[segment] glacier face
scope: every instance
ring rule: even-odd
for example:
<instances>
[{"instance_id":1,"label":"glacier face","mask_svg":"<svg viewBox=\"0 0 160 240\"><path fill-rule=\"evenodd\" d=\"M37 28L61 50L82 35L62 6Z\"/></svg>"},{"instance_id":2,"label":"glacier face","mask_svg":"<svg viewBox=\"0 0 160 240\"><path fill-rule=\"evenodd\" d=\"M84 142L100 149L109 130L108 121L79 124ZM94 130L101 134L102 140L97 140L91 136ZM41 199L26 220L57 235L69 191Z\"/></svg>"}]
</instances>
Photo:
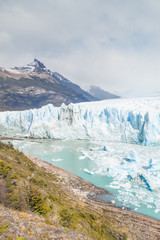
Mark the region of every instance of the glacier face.
<instances>
[{"instance_id":1,"label":"glacier face","mask_svg":"<svg viewBox=\"0 0 160 240\"><path fill-rule=\"evenodd\" d=\"M107 100L98 102L94 102L73 104L66 106L63 104L59 107L55 107L50 104L38 109L34 109L16 112L0 112L0 125L8 129L13 130L29 137L42 138L67 139L92 139L131 143L146 145L160 144L160 97L154 97L152 98L139 98L121 99Z\"/></svg>"}]
</instances>

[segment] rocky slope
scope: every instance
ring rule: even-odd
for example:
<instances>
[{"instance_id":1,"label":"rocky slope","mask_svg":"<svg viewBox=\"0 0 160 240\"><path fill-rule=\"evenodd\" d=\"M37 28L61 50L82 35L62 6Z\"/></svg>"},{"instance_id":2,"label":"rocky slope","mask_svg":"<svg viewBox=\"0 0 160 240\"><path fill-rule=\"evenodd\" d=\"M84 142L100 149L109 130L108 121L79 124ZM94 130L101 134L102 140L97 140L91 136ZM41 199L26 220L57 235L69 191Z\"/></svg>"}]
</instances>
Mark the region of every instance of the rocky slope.
<instances>
[{"instance_id":1,"label":"rocky slope","mask_svg":"<svg viewBox=\"0 0 160 240\"><path fill-rule=\"evenodd\" d=\"M31 212L22 212L7 208L1 205L0 208L0 239L5 240L3 239L16 240L37 240L60 239L71 240L86 239L86 237L73 231L68 232L66 231L57 224L48 224L47 221L43 217Z\"/></svg>"},{"instance_id":2,"label":"rocky slope","mask_svg":"<svg viewBox=\"0 0 160 240\"><path fill-rule=\"evenodd\" d=\"M34 58L34 62L27 65L23 67L17 67L9 69L0 68L0 110L23 110L33 108L38 108L47 104L51 103L55 106L59 106L63 103L67 104L72 103L92 101L97 100L96 98L92 96L88 93L83 90L77 85L73 83L59 74L51 71L44 66L41 62Z\"/></svg>"}]
</instances>

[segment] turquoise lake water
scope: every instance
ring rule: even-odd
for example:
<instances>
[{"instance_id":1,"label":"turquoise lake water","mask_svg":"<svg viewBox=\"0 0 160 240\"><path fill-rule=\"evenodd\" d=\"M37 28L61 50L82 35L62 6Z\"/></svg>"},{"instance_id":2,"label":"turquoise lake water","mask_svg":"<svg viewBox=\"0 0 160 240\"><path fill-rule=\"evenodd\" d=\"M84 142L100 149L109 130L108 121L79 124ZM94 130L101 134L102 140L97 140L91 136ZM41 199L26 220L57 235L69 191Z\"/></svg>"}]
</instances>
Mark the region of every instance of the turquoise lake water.
<instances>
[{"instance_id":1,"label":"turquoise lake water","mask_svg":"<svg viewBox=\"0 0 160 240\"><path fill-rule=\"evenodd\" d=\"M71 140L53 140L41 139L33 140L25 139L22 141L13 140L14 147L25 153L38 157L56 166L63 168L92 183L99 187L107 189L112 195L101 195L99 198L109 202L115 199L115 205L120 207L129 208L133 211L147 215L156 218L160 220L160 214L159 187L155 184L158 184L157 179L160 173L160 165L159 161L160 157L160 147L147 147L123 143L112 143L99 141L79 140L69 141ZM151 156L156 167L156 174L146 167L148 164ZM127 162L128 155L134 155L135 159L133 162ZM151 176L149 180L145 180L138 178L143 174L146 176ZM153 188L153 190L148 189L148 185ZM150 181L151 177L155 181Z\"/></svg>"}]
</instances>

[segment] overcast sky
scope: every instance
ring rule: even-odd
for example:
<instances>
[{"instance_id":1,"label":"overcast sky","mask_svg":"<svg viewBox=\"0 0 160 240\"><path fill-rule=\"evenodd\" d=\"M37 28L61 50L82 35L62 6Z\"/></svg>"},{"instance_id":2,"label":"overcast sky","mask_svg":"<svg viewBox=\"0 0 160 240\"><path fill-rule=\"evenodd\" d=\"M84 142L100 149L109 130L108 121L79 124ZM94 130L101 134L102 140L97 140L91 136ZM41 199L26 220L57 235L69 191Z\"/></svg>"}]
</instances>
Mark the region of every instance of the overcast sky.
<instances>
[{"instance_id":1,"label":"overcast sky","mask_svg":"<svg viewBox=\"0 0 160 240\"><path fill-rule=\"evenodd\" d=\"M160 92L160 0L0 0L0 66L7 67L22 66L32 61L36 58L43 62L46 67L63 75L73 82L78 84L82 87L86 87L90 85L97 85L106 90L123 95L130 95L131 90L133 95L145 95L152 93Z\"/></svg>"}]
</instances>

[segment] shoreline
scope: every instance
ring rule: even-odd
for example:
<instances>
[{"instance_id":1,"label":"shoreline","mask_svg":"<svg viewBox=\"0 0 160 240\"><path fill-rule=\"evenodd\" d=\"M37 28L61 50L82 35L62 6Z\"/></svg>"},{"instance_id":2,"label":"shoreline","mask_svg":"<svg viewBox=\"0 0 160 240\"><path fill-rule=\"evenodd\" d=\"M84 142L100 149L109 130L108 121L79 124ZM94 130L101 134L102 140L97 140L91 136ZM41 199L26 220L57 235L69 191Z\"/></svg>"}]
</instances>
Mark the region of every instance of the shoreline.
<instances>
[{"instance_id":1,"label":"shoreline","mask_svg":"<svg viewBox=\"0 0 160 240\"><path fill-rule=\"evenodd\" d=\"M107 201L100 199L98 199L98 195L104 194L113 195L105 189L104 188L98 187L93 184L74 174L64 169L53 165L41 159L24 153L26 156L38 165L40 166L42 165L37 162L43 162L42 166L43 165L46 164L46 165L45 168L48 169L48 167L46 167L48 164L52 169L52 173L53 173L59 177L66 176L72 177L73 182L76 180L74 179L79 179L81 180L81 184L83 187L79 187L80 192L84 194L86 194L87 198L99 203L103 203L115 208L119 209L123 211L125 210L135 214L137 214L148 217L149 218L154 219L158 221L160 221L159 219L146 215L141 213L137 213L131 210L130 208L117 206L111 201ZM0 140L11 140L24 141L24 139L23 138L9 137L0 135ZM85 187L84 187L84 183L87 186ZM61 174L56 174L59 172ZM38 159L38 161L35 160Z\"/></svg>"},{"instance_id":2,"label":"shoreline","mask_svg":"<svg viewBox=\"0 0 160 240\"><path fill-rule=\"evenodd\" d=\"M32 156L27 154L24 154L37 165L40 167L44 167L46 171L55 175L58 177L59 177L68 181L68 187L73 190L74 189L73 193L74 192L75 192L81 195L87 199L103 206L105 206L117 209L121 211L126 211L130 214L138 215L140 216L144 216L144 218L152 219L159 222L160 224L160 220L157 219L144 214L138 213L132 211L128 208L123 209L122 207L118 207L116 206L111 202L107 202L97 198L99 195L104 194L110 194L107 190L100 187L98 187L93 184L74 174L64 169L53 165L37 157Z\"/></svg>"},{"instance_id":3,"label":"shoreline","mask_svg":"<svg viewBox=\"0 0 160 240\"><path fill-rule=\"evenodd\" d=\"M100 203L112 207L122 210L124 210L132 212L129 208L124 208L115 206L115 204L111 202L104 201L98 198L99 195L104 194L112 195L109 191L103 188L97 186L92 183L87 181L80 177L60 167L52 165L52 164L45 161L37 157L32 156L27 154L24 155L27 156L27 157L40 167L45 167L45 169L51 173L55 174L57 176L63 178L65 177L68 182L68 178L69 180L70 178L69 183L75 190L75 191L79 191L79 193L88 199L97 203ZM143 215L151 218L153 218L146 215ZM77 186L76 183L79 182L79 183ZM159 221L159 220L155 218L152 219L155 219ZM142 215L144 214L136 213Z\"/></svg>"},{"instance_id":4,"label":"shoreline","mask_svg":"<svg viewBox=\"0 0 160 240\"><path fill-rule=\"evenodd\" d=\"M12 140L23 141L23 139L12 137L5 137L0 135L0 140Z\"/></svg>"},{"instance_id":5,"label":"shoreline","mask_svg":"<svg viewBox=\"0 0 160 240\"><path fill-rule=\"evenodd\" d=\"M96 196L103 194L109 194L109 192L103 188L97 187L91 183L88 182L68 171L44 161L39 158L27 154L23 154L27 157L38 167L44 169L46 173L53 174L57 180L53 183L62 190L71 203L75 203L81 206L82 209L88 208L92 212L102 217L103 215L107 218L110 223L111 220L111 226L117 226L117 229L123 229L123 233L126 232L128 240L160 240L160 220L144 215L130 211L129 210L114 206L113 204L96 198ZM12 138L5 138L8 140Z\"/></svg>"},{"instance_id":6,"label":"shoreline","mask_svg":"<svg viewBox=\"0 0 160 240\"><path fill-rule=\"evenodd\" d=\"M95 199L95 197L101 194L107 194L108 192L107 190L97 187L91 183L88 182L70 172L59 167L54 166L36 157L25 154L30 160L34 162L37 166L42 167L49 173L56 175L60 179L59 183L67 195L73 199L75 199L84 204L87 204L87 206L97 212L102 211L107 212L108 216L112 217L116 221L118 221L120 226L128 226L130 230L131 236L135 235L135 228L138 233L142 232L145 237L139 239L151 240L160 239L160 221L157 219L138 213L133 212L126 209L124 209L115 206L111 203L105 202L101 200ZM130 239L137 239L138 238L132 238Z\"/></svg>"}]
</instances>

